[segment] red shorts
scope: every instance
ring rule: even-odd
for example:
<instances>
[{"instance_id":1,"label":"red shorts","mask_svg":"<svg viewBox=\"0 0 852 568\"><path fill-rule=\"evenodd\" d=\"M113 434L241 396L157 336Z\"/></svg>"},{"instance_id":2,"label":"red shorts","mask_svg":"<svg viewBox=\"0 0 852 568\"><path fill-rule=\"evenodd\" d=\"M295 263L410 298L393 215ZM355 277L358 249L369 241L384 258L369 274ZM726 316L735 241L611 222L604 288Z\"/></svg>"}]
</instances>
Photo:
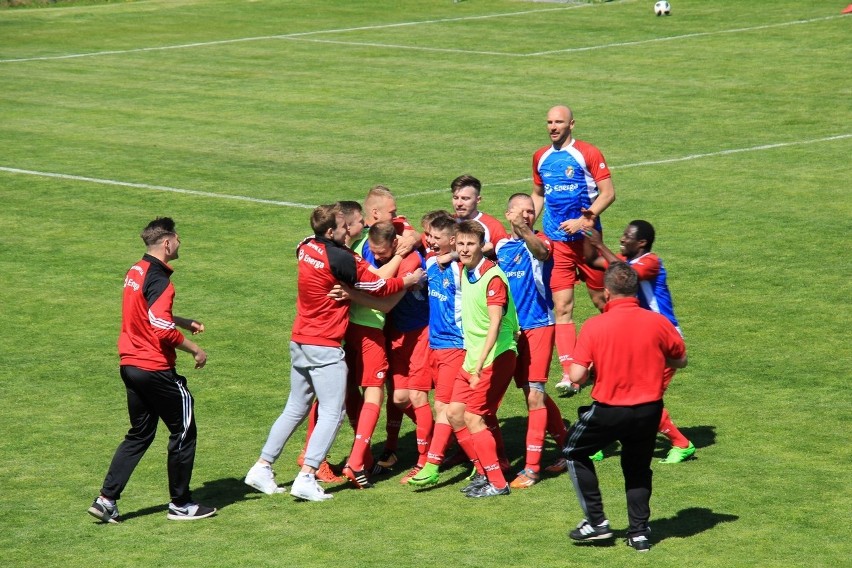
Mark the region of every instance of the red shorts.
<instances>
[{"instance_id":1,"label":"red shorts","mask_svg":"<svg viewBox=\"0 0 852 568\"><path fill-rule=\"evenodd\" d=\"M554 264L552 269L550 286L552 291L558 291L574 287L578 279L584 282L589 289L600 290L604 289L604 272L588 265L585 261L583 240L569 242L561 241L553 241L553 254Z\"/></svg>"},{"instance_id":2,"label":"red shorts","mask_svg":"<svg viewBox=\"0 0 852 568\"><path fill-rule=\"evenodd\" d=\"M547 383L552 358L555 338L555 325L550 325L526 330L522 330L517 342L518 355L514 378L515 383L518 388L525 388L529 382Z\"/></svg>"},{"instance_id":3,"label":"red shorts","mask_svg":"<svg viewBox=\"0 0 852 568\"><path fill-rule=\"evenodd\" d=\"M383 387L387 376L388 364L385 346L385 338L383 330L356 324L350 322L346 331L344 347L347 365L355 383L363 387Z\"/></svg>"},{"instance_id":4,"label":"red shorts","mask_svg":"<svg viewBox=\"0 0 852 568\"><path fill-rule=\"evenodd\" d=\"M452 348L446 349L430 349L430 366L435 387L434 400L448 405L451 400L455 380L459 373L466 353L464 349Z\"/></svg>"},{"instance_id":5,"label":"red shorts","mask_svg":"<svg viewBox=\"0 0 852 568\"><path fill-rule=\"evenodd\" d=\"M466 403L465 411L481 416L488 414L495 414L510 383L514 372L517 355L514 351L508 350L497 356L491 365L482 370L479 381L473 389L470 384L471 375L461 368L455 381L451 401Z\"/></svg>"},{"instance_id":6,"label":"red shorts","mask_svg":"<svg viewBox=\"0 0 852 568\"><path fill-rule=\"evenodd\" d=\"M429 364L429 353L428 326L420 329L402 332L392 329L387 330L389 343L388 354L390 369L394 390L408 389L426 392L430 391L432 387Z\"/></svg>"}]
</instances>

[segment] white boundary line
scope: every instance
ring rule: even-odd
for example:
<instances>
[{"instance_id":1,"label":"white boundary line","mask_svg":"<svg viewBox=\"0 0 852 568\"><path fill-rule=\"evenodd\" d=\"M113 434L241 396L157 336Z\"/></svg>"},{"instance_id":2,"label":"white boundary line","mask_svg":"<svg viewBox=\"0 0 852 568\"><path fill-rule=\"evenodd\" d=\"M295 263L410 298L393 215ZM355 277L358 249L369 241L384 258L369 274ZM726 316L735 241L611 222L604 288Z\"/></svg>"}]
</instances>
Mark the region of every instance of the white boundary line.
<instances>
[{"instance_id":1,"label":"white boundary line","mask_svg":"<svg viewBox=\"0 0 852 568\"><path fill-rule=\"evenodd\" d=\"M504 13L415 21L335 29L310 31L287 34L259 36L164 46L139 48L50 56L10 59L0 59L0 63L7 63L66 59L98 56L192 48L221 45L245 42L282 39L293 39L313 35L351 32L395 28L431 24L489 19L567 10L592 6L592 4L583 4L559 7Z\"/></svg>"},{"instance_id":2,"label":"white boundary line","mask_svg":"<svg viewBox=\"0 0 852 568\"><path fill-rule=\"evenodd\" d=\"M12 173L76 181L81 181L99 184L134 188L183 194L205 197L228 199L256 203L299 208L312 209L316 206L301 203L254 198L246 196L223 194L155 185L89 177L49 172L45 172L13 168L0 166L0 171Z\"/></svg>"},{"instance_id":3,"label":"white boundary line","mask_svg":"<svg viewBox=\"0 0 852 568\"><path fill-rule=\"evenodd\" d=\"M578 52L617 47L631 46L652 43L717 35L735 33L746 32L818 22L840 18L844 15L833 15L824 17L810 19L776 23L750 27L685 34L674 36L669 36L636 41L622 42L575 48L570 48L530 53L525 55L531 57L574 52Z\"/></svg>"},{"instance_id":4,"label":"white boundary line","mask_svg":"<svg viewBox=\"0 0 852 568\"><path fill-rule=\"evenodd\" d=\"M809 144L852 138L852 133L831 136L817 139L803 140L792 142L768 144L742 148L723 150L714 152L688 155L681 157L611 166L609 170L616 170L689 161L704 158L723 156L733 154ZM440 189L397 195L397 199L414 197L439 193L448 191L449 187ZM484 183L483 186L487 187L518 184L532 181L531 177L508 181L489 183Z\"/></svg>"},{"instance_id":5,"label":"white boundary line","mask_svg":"<svg viewBox=\"0 0 852 568\"><path fill-rule=\"evenodd\" d=\"M354 46L412 50L432 52L440 52L525 58L567 53L580 52L619 47L634 46L646 44L734 33L746 32L811 23L840 18L842 14L804 20L799 20L751 27L703 32L653 38L633 41L612 43L581 47L526 53L501 52L413 46L367 42L316 39L300 36L290 36L282 38L287 40Z\"/></svg>"},{"instance_id":6,"label":"white boundary line","mask_svg":"<svg viewBox=\"0 0 852 568\"><path fill-rule=\"evenodd\" d=\"M263 199L237 195L223 194L140 183L127 182L82 176L22 169L0 166L0 172L86 182L107 185L176 193L204 197L224 199L279 206L306 209L313 209L315 205L294 202ZM612 166L610 170L616 170L688 161L704 158L771 149L839 140L852 138L852 133L847 133L816 139L782 143L767 144L743 148L731 149L714 152L688 155L681 157ZM396 195L397 199L414 197L446 192L448 188ZM487 187L518 184L531 181L531 177L521 179L484 184Z\"/></svg>"},{"instance_id":7,"label":"white boundary line","mask_svg":"<svg viewBox=\"0 0 852 568\"><path fill-rule=\"evenodd\" d=\"M842 14L804 20L798 20L758 26L695 33L589 46L527 53L500 52L427 47L352 41L312 39L307 36L393 28L451 22L479 20L567 10L595 6L591 4L582 4L563 7L495 14L405 22L346 28L240 38L164 46L49 56L9 59L0 59L0 64L5 63L57 60L183 49L268 40L278 40L305 41L344 45L478 55L512 57L536 57L564 53L579 52L618 47L631 46L724 34L739 33L818 22L841 18Z\"/></svg>"}]
</instances>

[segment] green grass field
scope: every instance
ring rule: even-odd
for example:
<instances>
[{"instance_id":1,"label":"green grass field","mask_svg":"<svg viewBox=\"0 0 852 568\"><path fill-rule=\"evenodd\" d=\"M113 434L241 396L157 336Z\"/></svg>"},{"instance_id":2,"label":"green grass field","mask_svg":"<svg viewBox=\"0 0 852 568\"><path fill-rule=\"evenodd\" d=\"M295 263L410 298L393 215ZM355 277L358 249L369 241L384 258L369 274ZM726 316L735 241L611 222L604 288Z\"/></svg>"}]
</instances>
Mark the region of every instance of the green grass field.
<instances>
[{"instance_id":1,"label":"green grass field","mask_svg":"<svg viewBox=\"0 0 852 568\"><path fill-rule=\"evenodd\" d=\"M852 17L840 16L846 1L675 0L672 17L654 18L651 0L582 4L491 0L390 1L148 0L0 10L0 457L0 563L4 566L576 566L841 566L852 558L850 467L850 257L852 154ZM663 257L689 349L690 367L679 373L665 400L676 422L698 447L697 459L675 466L655 466L651 554L640 556L625 546L573 546L565 535L583 516L566 475L504 498L472 502L456 491L465 468L450 470L437 490L415 493L397 482L415 455L411 423L402 429L403 468L368 492L334 486L332 502L318 505L258 494L241 483L286 399L289 337L295 294L293 246L307 233L310 207L339 199L362 199L371 185L382 182L396 191L400 212L417 221L427 210L450 206L448 182L461 173L472 173L484 181L482 209L499 216L510 193L531 190L530 155L547 141L543 120L548 107L563 102L574 107L577 137L601 147L612 170L618 200L603 217L608 243L614 245L626 221L645 217L657 227L656 251ZM119 504L126 523L106 527L85 514L128 423L115 350L123 273L143 253L140 229L158 214L174 216L184 244L175 270L176 313L204 320L208 367L195 372L185 354L178 362L195 395L200 441L193 483L197 500L221 508L216 519L190 524L166 522L165 433L142 461ZM608 516L620 534L627 525L617 450L598 466ZM512 388L500 416L515 467L521 467L526 419L521 395ZM280 481L291 482L302 437L298 432L276 467ZM352 438L345 425L331 455L343 460ZM575 313L579 322L593 314L591 304L580 289ZM589 398L558 400L567 419ZM373 443L379 448L385 435L381 422Z\"/></svg>"}]
</instances>

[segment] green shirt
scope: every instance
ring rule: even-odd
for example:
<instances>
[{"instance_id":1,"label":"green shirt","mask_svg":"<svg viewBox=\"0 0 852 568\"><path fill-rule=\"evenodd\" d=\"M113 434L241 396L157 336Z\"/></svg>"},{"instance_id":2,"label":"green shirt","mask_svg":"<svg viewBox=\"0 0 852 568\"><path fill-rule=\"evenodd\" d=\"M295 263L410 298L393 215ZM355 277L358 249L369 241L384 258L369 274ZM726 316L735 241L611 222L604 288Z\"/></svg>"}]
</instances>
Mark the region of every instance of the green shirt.
<instances>
[{"instance_id":1,"label":"green shirt","mask_svg":"<svg viewBox=\"0 0 852 568\"><path fill-rule=\"evenodd\" d=\"M514 303L505 273L493 263L475 282L471 282L468 270L464 269L461 277L462 325L466 354L462 369L469 373L474 371L484 348L490 322L487 303L487 285L495 276L500 278L506 286L508 302L502 319L497 340L485 360L483 368L490 367L496 357L506 351L511 350L517 352L516 339L519 332L519 325Z\"/></svg>"},{"instance_id":2,"label":"green shirt","mask_svg":"<svg viewBox=\"0 0 852 568\"><path fill-rule=\"evenodd\" d=\"M350 306L349 316L350 322L364 326L379 329L384 329L386 314L382 312L353 302ZM363 257L364 248L367 244L367 232L364 231L358 241L355 242L351 248L354 252Z\"/></svg>"}]
</instances>

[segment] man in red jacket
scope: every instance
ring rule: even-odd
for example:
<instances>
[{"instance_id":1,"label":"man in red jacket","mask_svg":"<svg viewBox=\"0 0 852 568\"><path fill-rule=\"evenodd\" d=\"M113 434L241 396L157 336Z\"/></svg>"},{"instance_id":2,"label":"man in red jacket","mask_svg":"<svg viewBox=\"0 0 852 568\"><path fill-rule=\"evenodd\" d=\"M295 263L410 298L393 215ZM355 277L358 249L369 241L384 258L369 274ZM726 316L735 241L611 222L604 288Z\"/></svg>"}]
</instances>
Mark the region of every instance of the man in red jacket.
<instances>
[{"instance_id":1,"label":"man in red jacket","mask_svg":"<svg viewBox=\"0 0 852 568\"><path fill-rule=\"evenodd\" d=\"M684 368L687 363L686 347L680 333L665 316L642 308L637 297L638 275L627 263L617 262L611 264L604 274L605 312L586 321L579 336L569 374L571 382L581 384L587 380L589 367L595 365L596 378L591 394L593 405L577 409L579 418L569 430L568 441L563 451L568 461L568 470L586 518L568 535L575 541L594 541L612 538L609 522L605 516L595 468L589 456L617 440L622 444L621 465L625 481L629 524L627 544L641 552L649 550L650 499L652 488L651 464L657 431L663 408L664 368Z\"/></svg>"},{"instance_id":2,"label":"man in red jacket","mask_svg":"<svg viewBox=\"0 0 852 568\"><path fill-rule=\"evenodd\" d=\"M349 302L336 300L332 290L339 282L358 292L365 292L373 296L389 296L419 282L423 274L421 268L404 277L384 279L371 271L369 264L344 245L349 227L338 203L317 207L311 217L311 225L315 235L305 240L297 247L298 269L298 293L295 318L290 343L291 368L289 398L282 413L273 425L258 460L250 469L245 479L247 484L267 494L283 492L275 482L271 466L280 455L286 442L308 414L314 398L318 400L318 420L307 446L301 470L292 485L290 493L297 498L310 501L323 501L332 497L317 485L316 472L332 445L344 416L347 371L342 342L349 320Z\"/></svg>"},{"instance_id":3,"label":"man in red jacket","mask_svg":"<svg viewBox=\"0 0 852 568\"><path fill-rule=\"evenodd\" d=\"M204 325L196 320L173 316L174 288L169 279L173 271L168 262L177 259L181 242L172 219L165 217L152 220L143 231L141 237L147 248L146 254L127 273L124 284L121 333L118 342L120 357L120 374L126 388L128 409L131 426L124 440L117 448L99 496L87 512L104 522L115 523L121 521L116 503L135 468L155 437L158 420L162 419L170 431L168 450L168 475L171 500L167 516L168 520L194 520L209 517L216 513L216 509L192 502L189 488L196 448L196 428L193 397L187 389L186 378L175 372L176 349L191 353L199 370L206 364L207 354L179 331L177 327L191 331L193 335L204 332Z\"/></svg>"}]
</instances>

